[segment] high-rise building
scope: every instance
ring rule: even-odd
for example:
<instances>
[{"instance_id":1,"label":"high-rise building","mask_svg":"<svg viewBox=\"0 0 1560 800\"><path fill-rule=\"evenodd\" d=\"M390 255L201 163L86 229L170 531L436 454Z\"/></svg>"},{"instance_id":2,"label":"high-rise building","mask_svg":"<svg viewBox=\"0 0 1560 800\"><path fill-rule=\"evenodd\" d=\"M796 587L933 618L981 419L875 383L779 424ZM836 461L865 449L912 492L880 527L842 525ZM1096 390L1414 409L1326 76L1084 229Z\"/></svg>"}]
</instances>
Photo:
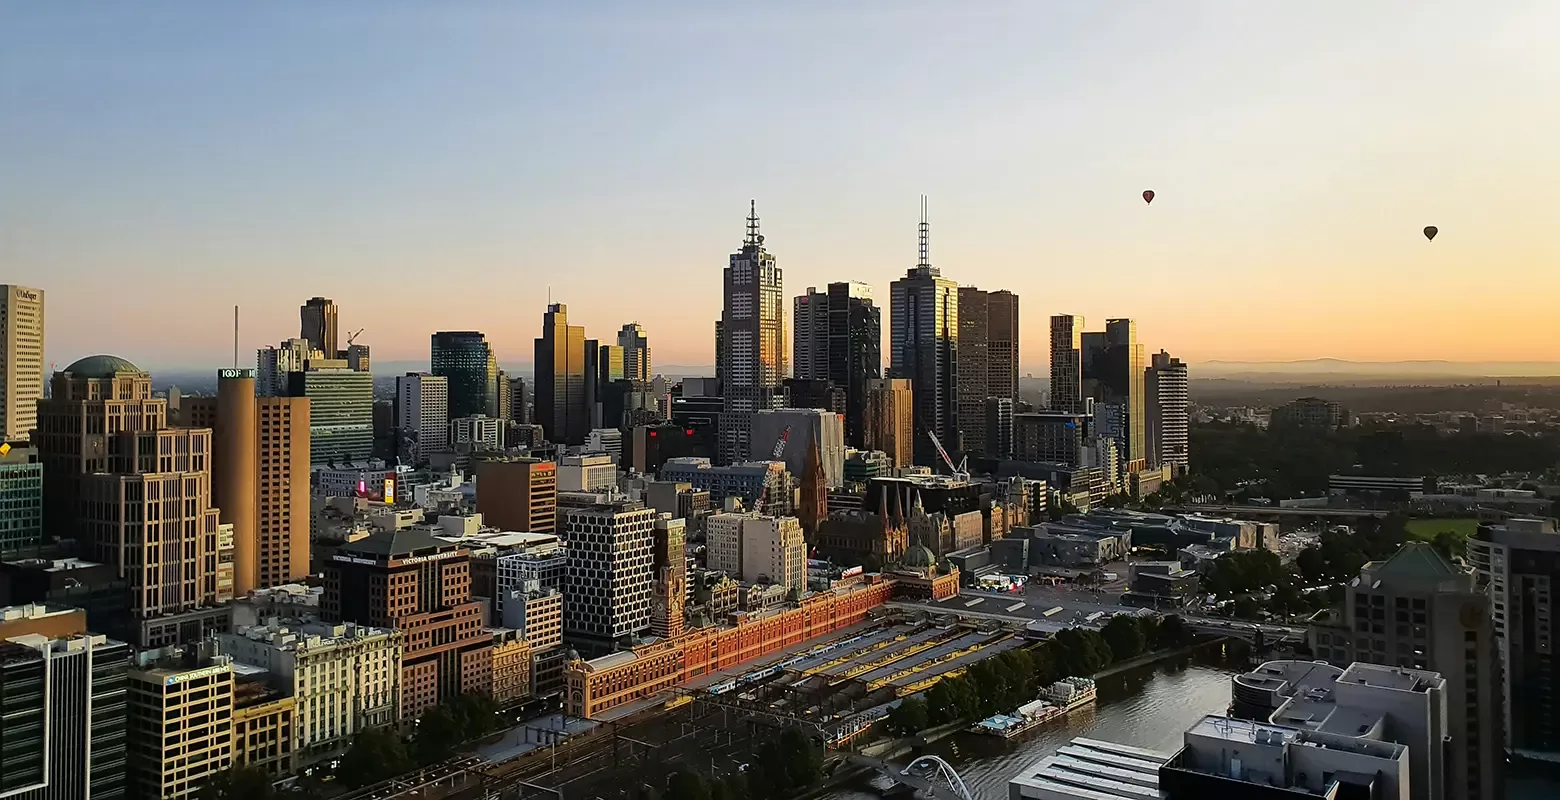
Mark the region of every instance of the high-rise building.
<instances>
[{"instance_id":1,"label":"high-rise building","mask_svg":"<svg viewBox=\"0 0 1560 800\"><path fill-rule=\"evenodd\" d=\"M910 466L914 461L913 447L914 437L914 403L910 380L903 378L878 379L869 382L865 414L864 445L867 449L881 451L888 455L890 466L895 469Z\"/></svg>"},{"instance_id":2,"label":"high-rise building","mask_svg":"<svg viewBox=\"0 0 1560 800\"><path fill-rule=\"evenodd\" d=\"M1018 356L1018 296L1006 290L986 291L973 287L960 287L958 291L959 332L958 347L958 418L961 437L958 449L969 455L991 455L991 448L987 440L986 402L988 398L1016 399Z\"/></svg>"},{"instance_id":3,"label":"high-rise building","mask_svg":"<svg viewBox=\"0 0 1560 800\"><path fill-rule=\"evenodd\" d=\"M312 348L321 352L326 359L338 359L338 309L333 300L321 297L315 297L308 300L300 309L301 327L300 338L307 340Z\"/></svg>"},{"instance_id":4,"label":"high-rise building","mask_svg":"<svg viewBox=\"0 0 1560 800\"><path fill-rule=\"evenodd\" d=\"M137 652L127 672L126 715L128 777L126 797L135 800L154 798L177 800L199 797L209 779L235 764L235 675L231 658L218 653L209 642L199 647L171 647Z\"/></svg>"},{"instance_id":5,"label":"high-rise building","mask_svg":"<svg viewBox=\"0 0 1560 800\"><path fill-rule=\"evenodd\" d=\"M525 378L516 377L511 379L505 388L509 395L509 415L507 419L512 422L522 424L527 424L531 423L530 410L530 395Z\"/></svg>"},{"instance_id":6,"label":"high-rise building","mask_svg":"<svg viewBox=\"0 0 1560 800\"><path fill-rule=\"evenodd\" d=\"M220 522L234 526L234 592L241 597L256 589L282 584L309 575L310 407L309 398L255 396L255 372L231 369L218 372L218 395L214 398L189 397L184 402L188 425L214 429L212 460L213 503L220 510Z\"/></svg>"},{"instance_id":7,"label":"high-rise building","mask_svg":"<svg viewBox=\"0 0 1560 800\"><path fill-rule=\"evenodd\" d=\"M827 292L821 292L809 286L805 294L797 296L793 301L792 374L794 378L806 380L828 380L829 319L829 298Z\"/></svg>"},{"instance_id":8,"label":"high-rise building","mask_svg":"<svg viewBox=\"0 0 1560 800\"><path fill-rule=\"evenodd\" d=\"M1018 374L1020 351L1019 296L1009 290L996 290L987 293L987 360L986 381L988 396L1014 399L1018 398Z\"/></svg>"},{"instance_id":9,"label":"high-rise building","mask_svg":"<svg viewBox=\"0 0 1560 800\"><path fill-rule=\"evenodd\" d=\"M291 389L291 373L304 371L313 357L323 358L306 339L296 338L283 341L278 347L267 347L257 350L256 392L261 396L286 396Z\"/></svg>"},{"instance_id":10,"label":"high-rise building","mask_svg":"<svg viewBox=\"0 0 1560 800\"><path fill-rule=\"evenodd\" d=\"M483 458L476 463L477 509L487 524L506 531L552 533L556 528L557 467L555 462L526 458Z\"/></svg>"},{"instance_id":11,"label":"high-rise building","mask_svg":"<svg viewBox=\"0 0 1560 800\"><path fill-rule=\"evenodd\" d=\"M495 356L483 333L474 331L445 331L432 334L430 371L435 375L445 377L448 383L448 413L451 418L481 414L497 416L498 370Z\"/></svg>"},{"instance_id":12,"label":"high-rise building","mask_svg":"<svg viewBox=\"0 0 1560 800\"><path fill-rule=\"evenodd\" d=\"M37 548L43 543L43 466L36 448L19 443L0 448L0 556L19 553Z\"/></svg>"},{"instance_id":13,"label":"high-rise building","mask_svg":"<svg viewBox=\"0 0 1560 800\"><path fill-rule=\"evenodd\" d=\"M544 316L541 337L536 338L534 347L535 391L534 419L542 426L548 441L575 445L582 444L591 426L590 411L595 400L587 394L587 364L584 327L567 324L567 306L559 303L550 305ZM590 361L594 362L599 356L599 351Z\"/></svg>"},{"instance_id":14,"label":"high-rise building","mask_svg":"<svg viewBox=\"0 0 1560 800\"><path fill-rule=\"evenodd\" d=\"M720 446L717 453L722 463L736 462L749 452L753 415L759 410L777 407L781 398L780 387L786 372L786 330L783 303L783 274L773 255L765 249L754 204L747 220L747 234L741 249L731 255L723 274L723 310L717 338L717 372L724 388L724 403L719 425Z\"/></svg>"},{"instance_id":15,"label":"high-rise building","mask_svg":"<svg viewBox=\"0 0 1560 800\"><path fill-rule=\"evenodd\" d=\"M1058 411L1080 413L1084 411L1082 372L1082 336L1085 323L1083 316L1067 315L1055 315L1050 318L1051 331L1050 338L1051 351L1050 366L1050 409Z\"/></svg>"},{"instance_id":16,"label":"high-rise building","mask_svg":"<svg viewBox=\"0 0 1560 800\"><path fill-rule=\"evenodd\" d=\"M891 333L891 373L893 377L909 379L912 389L915 434L913 450L916 463L929 466L941 463L932 437L920 435L923 430L936 436L945 448L951 450L959 445L958 396L960 346L959 299L957 282L942 276L929 262L929 230L923 197L921 222L919 226L919 262L891 285L890 317Z\"/></svg>"},{"instance_id":17,"label":"high-rise building","mask_svg":"<svg viewBox=\"0 0 1560 800\"><path fill-rule=\"evenodd\" d=\"M986 398L984 405L984 455L991 458L1007 459L1012 457L1013 447L1015 402L1012 398L992 396Z\"/></svg>"},{"instance_id":18,"label":"high-rise building","mask_svg":"<svg viewBox=\"0 0 1560 800\"><path fill-rule=\"evenodd\" d=\"M1335 663L1364 662L1392 667L1436 671L1445 677L1447 718L1445 732L1450 739L1446 796L1479 800L1504 798L1503 704L1498 649L1490 599L1478 586L1474 574L1453 564L1426 542L1408 542L1387 560L1369 563L1346 588L1341 624L1315 626L1308 634L1317 657Z\"/></svg>"},{"instance_id":19,"label":"high-rise building","mask_svg":"<svg viewBox=\"0 0 1560 800\"><path fill-rule=\"evenodd\" d=\"M1091 435L1090 427L1092 420L1090 415L1054 410L1039 412L1026 412L1013 415L1014 444L1012 457L1020 461L1054 463L1076 467L1084 464L1086 447Z\"/></svg>"},{"instance_id":20,"label":"high-rise building","mask_svg":"<svg viewBox=\"0 0 1560 800\"><path fill-rule=\"evenodd\" d=\"M1490 607L1500 665L1505 673L1501 725L1508 734L1506 749L1518 758L1555 762L1560 756L1560 664L1552 649L1560 619L1557 592L1560 587L1560 536L1552 519L1510 519L1501 524L1483 524L1467 543L1467 554L1491 603Z\"/></svg>"},{"instance_id":21,"label":"high-rise building","mask_svg":"<svg viewBox=\"0 0 1560 800\"><path fill-rule=\"evenodd\" d=\"M617 337L617 346L623 350L623 378L639 381L649 381L654 377L650 348L647 335L643 327L638 322L631 322L622 326Z\"/></svg>"},{"instance_id":22,"label":"high-rise building","mask_svg":"<svg viewBox=\"0 0 1560 800\"><path fill-rule=\"evenodd\" d=\"M819 449L826 483L829 488L838 488L844 485L843 467L845 454L843 422L839 414L815 409L762 410L753 416L750 461L771 460L778 448L781 453L779 457L793 475L802 475L805 470L809 448L816 444ZM786 442L783 447L778 446L783 438Z\"/></svg>"},{"instance_id":23,"label":"high-rise building","mask_svg":"<svg viewBox=\"0 0 1560 800\"><path fill-rule=\"evenodd\" d=\"M1109 319L1104 332L1087 332L1082 335L1082 383L1084 397L1095 399L1096 434L1116 440L1125 471L1136 472L1146 468L1148 462L1146 428L1145 367L1143 346L1137 342L1135 323L1129 319Z\"/></svg>"},{"instance_id":24,"label":"high-rise building","mask_svg":"<svg viewBox=\"0 0 1560 800\"><path fill-rule=\"evenodd\" d=\"M132 612L140 624L139 646L155 646L190 635L201 635L203 626L227 615L217 607L218 511L211 506L211 430L207 428L166 428L166 399L153 397L150 376L128 361L112 356L93 356L76 361L51 378L51 397L39 402L39 453L44 469L45 522L62 535L76 538L83 554L91 560L117 566L130 588Z\"/></svg>"},{"instance_id":25,"label":"high-rise building","mask_svg":"<svg viewBox=\"0 0 1560 800\"><path fill-rule=\"evenodd\" d=\"M564 637L596 645L621 644L649 629L651 618L653 530L659 513L636 502L623 501L568 510L564 527L570 580L564 596Z\"/></svg>"},{"instance_id":26,"label":"high-rise building","mask_svg":"<svg viewBox=\"0 0 1560 800\"><path fill-rule=\"evenodd\" d=\"M450 419L448 431L449 447L456 453L467 453L477 451L498 452L503 450L503 424L500 420L482 415Z\"/></svg>"},{"instance_id":27,"label":"high-rise building","mask_svg":"<svg viewBox=\"0 0 1560 800\"><path fill-rule=\"evenodd\" d=\"M125 725L126 677L130 652L126 644L82 630L80 612L30 605L0 609L0 717L5 723L0 738L0 796L22 800L74 800L78 798L124 798L127 765Z\"/></svg>"},{"instance_id":28,"label":"high-rise building","mask_svg":"<svg viewBox=\"0 0 1560 800\"><path fill-rule=\"evenodd\" d=\"M488 693L491 683L492 637L482 631L482 603L472 598L469 552L464 548L414 528L375 534L341 546L325 567L325 589L320 610L327 621L394 629L402 633L399 719L410 720L432 707L462 693Z\"/></svg>"},{"instance_id":29,"label":"high-rise building","mask_svg":"<svg viewBox=\"0 0 1560 800\"><path fill-rule=\"evenodd\" d=\"M506 423L513 418L511 383L511 379L506 371L501 368L497 370L496 418Z\"/></svg>"},{"instance_id":30,"label":"high-rise building","mask_svg":"<svg viewBox=\"0 0 1560 800\"><path fill-rule=\"evenodd\" d=\"M38 401L43 397L45 360L45 294L43 290L15 285L0 285L0 362L0 434L0 441L20 441L28 438L36 423Z\"/></svg>"},{"instance_id":31,"label":"high-rise building","mask_svg":"<svg viewBox=\"0 0 1560 800\"><path fill-rule=\"evenodd\" d=\"M657 513L652 531L652 561L653 581L650 630L653 635L667 639L679 637L684 629L684 608L688 592L687 577L687 559L685 546L686 520L669 513Z\"/></svg>"},{"instance_id":32,"label":"high-rise building","mask_svg":"<svg viewBox=\"0 0 1560 800\"><path fill-rule=\"evenodd\" d=\"M881 309L874 304L870 285L853 281L830 283L825 293L809 286L808 293L795 299L793 362L793 380L785 382L788 387L801 382L837 389L844 397L839 412L844 415L846 440L851 447L861 447L865 433L866 394L869 382L882 378L881 341ZM799 408L833 408L819 397L798 397L793 388L789 405Z\"/></svg>"},{"instance_id":33,"label":"high-rise building","mask_svg":"<svg viewBox=\"0 0 1560 800\"><path fill-rule=\"evenodd\" d=\"M411 464L423 464L432 454L446 452L449 446L448 435L449 410L448 401L448 378L425 373L408 373L396 378L396 390L397 426L401 433L401 457Z\"/></svg>"},{"instance_id":34,"label":"high-rise building","mask_svg":"<svg viewBox=\"0 0 1560 800\"><path fill-rule=\"evenodd\" d=\"M290 373L289 396L296 398L307 398L309 405L309 459L311 465L363 463L372 458L374 447L373 410L373 374L335 367L319 368L311 367L305 371Z\"/></svg>"},{"instance_id":35,"label":"high-rise building","mask_svg":"<svg viewBox=\"0 0 1560 800\"><path fill-rule=\"evenodd\" d=\"M351 343L344 352L344 357L350 370L362 372L371 372L371 366L370 345Z\"/></svg>"},{"instance_id":36,"label":"high-rise building","mask_svg":"<svg viewBox=\"0 0 1560 800\"><path fill-rule=\"evenodd\" d=\"M1189 378L1186 364L1162 350L1153 354L1145 379L1149 467L1153 468L1168 465L1176 476L1185 473L1189 466Z\"/></svg>"},{"instance_id":37,"label":"high-rise building","mask_svg":"<svg viewBox=\"0 0 1560 800\"><path fill-rule=\"evenodd\" d=\"M1270 430L1286 429L1309 430L1322 432L1336 430L1347 426L1350 421L1349 412L1336 402L1316 397L1302 397L1273 408L1270 417Z\"/></svg>"}]
</instances>

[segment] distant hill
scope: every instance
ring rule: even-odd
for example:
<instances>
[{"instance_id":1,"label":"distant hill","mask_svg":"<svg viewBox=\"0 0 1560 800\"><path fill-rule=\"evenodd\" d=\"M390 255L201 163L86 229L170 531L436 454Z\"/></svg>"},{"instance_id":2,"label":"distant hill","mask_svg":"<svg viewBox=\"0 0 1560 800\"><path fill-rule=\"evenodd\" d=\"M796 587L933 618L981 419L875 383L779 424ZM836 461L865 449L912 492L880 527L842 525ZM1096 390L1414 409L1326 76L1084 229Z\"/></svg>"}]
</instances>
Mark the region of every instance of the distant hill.
<instances>
[{"instance_id":1,"label":"distant hill","mask_svg":"<svg viewBox=\"0 0 1560 800\"><path fill-rule=\"evenodd\" d=\"M1328 382L1328 378L1357 380L1368 379L1386 380L1503 378L1560 376L1560 362L1459 362L1440 360L1424 360L1381 362L1364 362L1327 358L1293 361L1265 362L1210 361L1190 364L1190 369L1194 378L1228 378L1259 382L1292 383L1302 381Z\"/></svg>"}]
</instances>

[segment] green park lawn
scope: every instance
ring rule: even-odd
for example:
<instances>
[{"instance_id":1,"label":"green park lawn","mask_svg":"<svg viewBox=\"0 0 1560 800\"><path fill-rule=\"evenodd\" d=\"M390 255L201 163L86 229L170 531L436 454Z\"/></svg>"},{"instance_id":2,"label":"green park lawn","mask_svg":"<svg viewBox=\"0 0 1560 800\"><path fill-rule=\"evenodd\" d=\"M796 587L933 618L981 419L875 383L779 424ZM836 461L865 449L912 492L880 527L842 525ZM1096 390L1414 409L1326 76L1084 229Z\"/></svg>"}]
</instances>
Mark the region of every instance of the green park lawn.
<instances>
[{"instance_id":1,"label":"green park lawn","mask_svg":"<svg viewBox=\"0 0 1560 800\"><path fill-rule=\"evenodd\" d=\"M1430 541L1437 534L1444 531L1453 531L1465 539L1476 532L1478 524L1477 520L1472 518L1422 518L1407 520L1405 525L1408 535L1415 540Z\"/></svg>"}]
</instances>

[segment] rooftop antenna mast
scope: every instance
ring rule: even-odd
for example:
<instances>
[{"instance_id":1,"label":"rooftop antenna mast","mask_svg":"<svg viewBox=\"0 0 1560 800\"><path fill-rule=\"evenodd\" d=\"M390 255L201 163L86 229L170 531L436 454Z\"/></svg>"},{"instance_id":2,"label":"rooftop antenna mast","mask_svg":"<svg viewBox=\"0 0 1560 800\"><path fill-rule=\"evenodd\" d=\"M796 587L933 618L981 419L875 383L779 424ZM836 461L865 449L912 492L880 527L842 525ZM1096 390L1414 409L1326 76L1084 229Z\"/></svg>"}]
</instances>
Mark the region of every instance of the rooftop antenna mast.
<instances>
[{"instance_id":1,"label":"rooftop antenna mast","mask_svg":"<svg viewBox=\"0 0 1560 800\"><path fill-rule=\"evenodd\" d=\"M764 240L760 232L759 218L756 212L756 200L750 200L750 214L747 220L747 234L745 240L745 245L757 247L762 245Z\"/></svg>"},{"instance_id":2,"label":"rooftop antenna mast","mask_svg":"<svg viewBox=\"0 0 1560 800\"><path fill-rule=\"evenodd\" d=\"M918 227L918 259L917 266L924 267L929 267L929 229L927 197L924 193L921 197L921 208L920 221Z\"/></svg>"},{"instance_id":3,"label":"rooftop antenna mast","mask_svg":"<svg viewBox=\"0 0 1560 800\"><path fill-rule=\"evenodd\" d=\"M234 311L234 325L233 348L233 366L236 370L239 365L238 355L239 347L239 306L235 304Z\"/></svg>"}]
</instances>

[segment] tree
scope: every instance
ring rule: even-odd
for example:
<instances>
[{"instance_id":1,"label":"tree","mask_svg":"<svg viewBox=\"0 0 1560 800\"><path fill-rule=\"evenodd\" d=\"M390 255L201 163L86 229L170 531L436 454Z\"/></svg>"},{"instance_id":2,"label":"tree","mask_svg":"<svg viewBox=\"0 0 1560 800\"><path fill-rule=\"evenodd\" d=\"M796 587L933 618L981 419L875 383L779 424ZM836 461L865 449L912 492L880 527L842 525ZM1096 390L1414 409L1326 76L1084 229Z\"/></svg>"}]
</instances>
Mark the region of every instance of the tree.
<instances>
[{"instance_id":1,"label":"tree","mask_svg":"<svg viewBox=\"0 0 1560 800\"><path fill-rule=\"evenodd\" d=\"M204 782L199 793L200 800L270 800L277 795L272 788L272 777L262 769L248 765L238 765L213 774Z\"/></svg>"},{"instance_id":2,"label":"tree","mask_svg":"<svg viewBox=\"0 0 1560 800\"><path fill-rule=\"evenodd\" d=\"M453 753L456 746L465 739L459 723L453 714L444 706L437 706L426 711L419 720L414 741L414 747L418 762L424 765L436 763L447 758Z\"/></svg>"},{"instance_id":3,"label":"tree","mask_svg":"<svg viewBox=\"0 0 1560 800\"><path fill-rule=\"evenodd\" d=\"M1128 614L1118 614L1113 616L1102 629L1101 634L1110 648L1115 661L1123 661L1140 655L1146 647L1146 638L1138 619Z\"/></svg>"},{"instance_id":4,"label":"tree","mask_svg":"<svg viewBox=\"0 0 1560 800\"><path fill-rule=\"evenodd\" d=\"M1158 647L1168 649L1180 648L1188 645L1194 640L1194 634L1187 626L1184 620L1179 615L1168 615L1162 619L1158 627L1156 641Z\"/></svg>"},{"instance_id":5,"label":"tree","mask_svg":"<svg viewBox=\"0 0 1560 800\"><path fill-rule=\"evenodd\" d=\"M496 726L497 703L488 695L471 693L456 696L447 702L446 707L460 732L459 738L463 740L479 738L493 731Z\"/></svg>"},{"instance_id":6,"label":"tree","mask_svg":"<svg viewBox=\"0 0 1560 800\"><path fill-rule=\"evenodd\" d=\"M784 766L784 770L789 779L789 785L796 788L808 787L817 782L822 776L822 755L817 744L798 728L792 727L784 730L781 734L779 744Z\"/></svg>"},{"instance_id":7,"label":"tree","mask_svg":"<svg viewBox=\"0 0 1560 800\"><path fill-rule=\"evenodd\" d=\"M1232 616L1244 619L1253 619L1257 617L1260 609L1256 601L1245 595L1235 598L1232 609Z\"/></svg>"},{"instance_id":8,"label":"tree","mask_svg":"<svg viewBox=\"0 0 1560 800\"><path fill-rule=\"evenodd\" d=\"M930 727L928 706L926 700L919 696L912 696L906 698L896 707L890 711L887 720L891 729L899 735L909 735L918 733Z\"/></svg>"},{"instance_id":9,"label":"tree","mask_svg":"<svg viewBox=\"0 0 1560 800\"><path fill-rule=\"evenodd\" d=\"M339 772L341 781L354 788L375 783L406 772L413 766L401 739L393 730L386 728L370 728L357 734L350 748L343 757Z\"/></svg>"},{"instance_id":10,"label":"tree","mask_svg":"<svg viewBox=\"0 0 1560 800\"><path fill-rule=\"evenodd\" d=\"M681 769L669 775L666 794L670 798L693 800L711 800L710 791L707 783L703 776L695 772Z\"/></svg>"},{"instance_id":11,"label":"tree","mask_svg":"<svg viewBox=\"0 0 1560 800\"><path fill-rule=\"evenodd\" d=\"M882 559L875 554L869 553L861 558L861 565L864 572L869 573L881 572L883 566Z\"/></svg>"}]
</instances>

